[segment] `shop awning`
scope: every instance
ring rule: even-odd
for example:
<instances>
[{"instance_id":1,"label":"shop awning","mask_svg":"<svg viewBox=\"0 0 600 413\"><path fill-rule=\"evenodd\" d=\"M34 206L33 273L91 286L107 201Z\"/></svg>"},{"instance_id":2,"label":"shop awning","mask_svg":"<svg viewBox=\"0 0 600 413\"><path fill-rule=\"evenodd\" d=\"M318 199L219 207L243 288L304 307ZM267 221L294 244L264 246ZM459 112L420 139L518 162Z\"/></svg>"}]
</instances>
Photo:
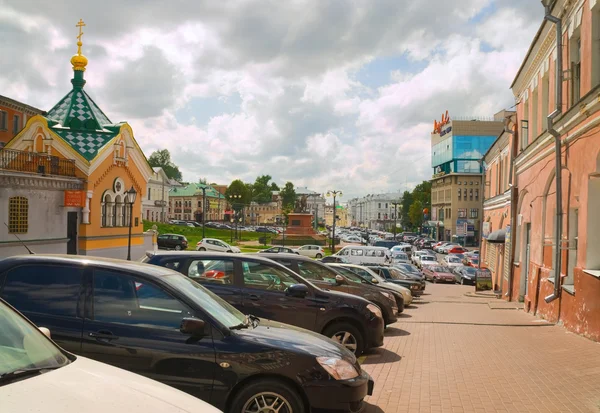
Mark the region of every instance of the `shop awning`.
<instances>
[{"instance_id":1,"label":"shop awning","mask_svg":"<svg viewBox=\"0 0 600 413\"><path fill-rule=\"evenodd\" d=\"M487 242L494 243L505 243L506 229L499 229L501 230L497 230L490 233L487 238Z\"/></svg>"}]
</instances>

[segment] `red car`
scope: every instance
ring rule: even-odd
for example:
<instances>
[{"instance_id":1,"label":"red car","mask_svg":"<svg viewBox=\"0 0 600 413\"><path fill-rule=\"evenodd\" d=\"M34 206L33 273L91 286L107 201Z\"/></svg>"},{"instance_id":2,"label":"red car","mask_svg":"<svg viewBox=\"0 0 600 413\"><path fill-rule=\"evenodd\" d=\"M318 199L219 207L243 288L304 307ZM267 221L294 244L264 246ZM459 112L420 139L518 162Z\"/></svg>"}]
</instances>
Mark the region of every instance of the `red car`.
<instances>
[{"instance_id":1,"label":"red car","mask_svg":"<svg viewBox=\"0 0 600 413\"><path fill-rule=\"evenodd\" d=\"M448 254L463 254L467 252L468 252L468 250L462 247L458 246L453 248L448 251Z\"/></svg>"},{"instance_id":2,"label":"red car","mask_svg":"<svg viewBox=\"0 0 600 413\"><path fill-rule=\"evenodd\" d=\"M425 266L423 269L423 274L426 280L430 280L434 283L441 282L446 282L455 283L455 276L448 267L437 265L433 265L431 266Z\"/></svg>"},{"instance_id":3,"label":"red car","mask_svg":"<svg viewBox=\"0 0 600 413\"><path fill-rule=\"evenodd\" d=\"M465 256L465 258L463 260L463 264L466 266L478 267L479 265L479 257L477 256Z\"/></svg>"}]
</instances>

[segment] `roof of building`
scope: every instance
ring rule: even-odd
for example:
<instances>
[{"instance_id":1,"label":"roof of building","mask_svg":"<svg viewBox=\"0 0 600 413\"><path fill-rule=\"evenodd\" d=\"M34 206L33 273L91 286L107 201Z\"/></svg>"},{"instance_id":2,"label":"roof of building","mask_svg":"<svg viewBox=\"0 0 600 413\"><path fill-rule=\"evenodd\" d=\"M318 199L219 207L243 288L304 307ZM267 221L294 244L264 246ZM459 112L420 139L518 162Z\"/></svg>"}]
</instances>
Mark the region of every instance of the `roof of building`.
<instances>
[{"instance_id":1,"label":"roof of building","mask_svg":"<svg viewBox=\"0 0 600 413\"><path fill-rule=\"evenodd\" d=\"M222 194L209 185L196 183L188 185L184 187L175 187L170 189L169 194L170 197L174 197L178 196L185 197L190 197L195 196L202 193L202 188L206 188L206 196L216 198L225 198Z\"/></svg>"},{"instance_id":2,"label":"roof of building","mask_svg":"<svg viewBox=\"0 0 600 413\"><path fill-rule=\"evenodd\" d=\"M1 95L0 96L0 105L4 104L7 105L17 108L17 107L24 111L24 112L27 111L31 113L40 114L44 114L46 113L42 110L26 104L5 96Z\"/></svg>"}]
</instances>

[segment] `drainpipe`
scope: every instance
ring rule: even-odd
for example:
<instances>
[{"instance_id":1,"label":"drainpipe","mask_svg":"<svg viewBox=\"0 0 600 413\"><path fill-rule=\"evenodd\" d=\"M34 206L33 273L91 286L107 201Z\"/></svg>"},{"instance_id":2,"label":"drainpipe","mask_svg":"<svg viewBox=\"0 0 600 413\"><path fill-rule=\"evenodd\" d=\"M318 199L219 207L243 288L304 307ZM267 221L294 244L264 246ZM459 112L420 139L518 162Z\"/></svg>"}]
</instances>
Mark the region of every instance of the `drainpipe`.
<instances>
[{"instance_id":1,"label":"drainpipe","mask_svg":"<svg viewBox=\"0 0 600 413\"><path fill-rule=\"evenodd\" d=\"M518 204L518 195L517 188L515 185L514 178L516 174L516 170L514 163L518 147L518 136L516 132L517 123L514 128L515 129L505 128L505 132L512 136L511 157L510 161L511 169L509 176L509 185L511 192L511 217L510 221L511 225L510 248L508 252L510 256L509 262L511 266L508 275L508 290L505 295L508 297L508 301L512 301L513 279L513 259L515 255L516 245L515 247L516 231L516 225L518 213L516 207Z\"/></svg>"},{"instance_id":2,"label":"drainpipe","mask_svg":"<svg viewBox=\"0 0 600 413\"><path fill-rule=\"evenodd\" d=\"M561 19L551 14L551 9L552 5L547 3L554 3L546 1L541 1L545 8L545 14L544 19L555 24L556 28L557 51L556 68L556 108L548 117L548 131L555 139L555 150L556 164L555 168L556 190L556 214L555 225L556 233L554 242L555 244L555 260L554 289L553 293L545 297L545 301L549 303L560 297L560 277L562 266L561 260L562 256L561 251L562 213L562 175L561 152L561 139L560 135L554 128L554 119L562 113L562 23Z\"/></svg>"}]
</instances>

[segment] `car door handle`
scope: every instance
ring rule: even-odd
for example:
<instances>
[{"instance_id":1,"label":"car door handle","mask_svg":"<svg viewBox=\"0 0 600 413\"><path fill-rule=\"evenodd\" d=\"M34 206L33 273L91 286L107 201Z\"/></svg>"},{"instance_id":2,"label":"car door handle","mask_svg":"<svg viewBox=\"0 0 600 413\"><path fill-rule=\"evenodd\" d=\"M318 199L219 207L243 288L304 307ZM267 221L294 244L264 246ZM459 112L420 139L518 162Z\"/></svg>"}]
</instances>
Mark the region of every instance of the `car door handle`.
<instances>
[{"instance_id":1,"label":"car door handle","mask_svg":"<svg viewBox=\"0 0 600 413\"><path fill-rule=\"evenodd\" d=\"M89 333L89 337L95 338L97 340L109 340L107 341L119 339L119 338L109 331L99 331L97 332L91 332Z\"/></svg>"},{"instance_id":2,"label":"car door handle","mask_svg":"<svg viewBox=\"0 0 600 413\"><path fill-rule=\"evenodd\" d=\"M249 294L249 299L253 301L257 301L261 299L260 298L258 295L252 294L250 296Z\"/></svg>"}]
</instances>

